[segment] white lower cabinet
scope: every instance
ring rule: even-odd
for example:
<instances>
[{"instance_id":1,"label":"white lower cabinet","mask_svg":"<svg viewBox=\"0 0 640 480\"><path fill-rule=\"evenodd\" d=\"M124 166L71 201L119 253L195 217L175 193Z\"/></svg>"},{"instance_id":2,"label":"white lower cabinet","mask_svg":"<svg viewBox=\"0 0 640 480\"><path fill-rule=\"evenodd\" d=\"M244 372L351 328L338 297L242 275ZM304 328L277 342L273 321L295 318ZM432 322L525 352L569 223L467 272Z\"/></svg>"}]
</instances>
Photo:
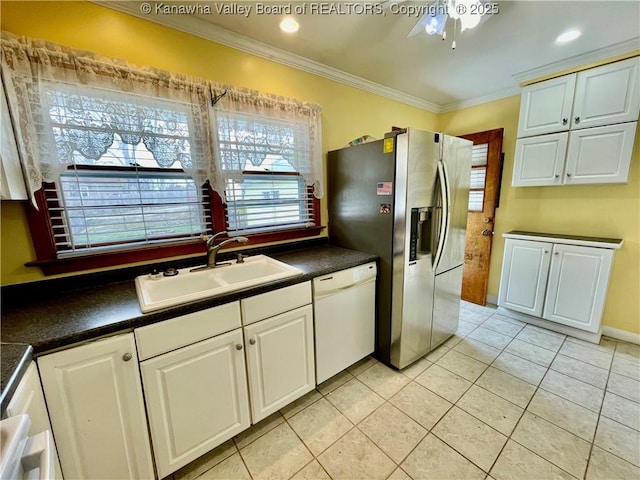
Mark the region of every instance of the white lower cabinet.
<instances>
[{"instance_id":1,"label":"white lower cabinet","mask_svg":"<svg viewBox=\"0 0 640 480\"><path fill-rule=\"evenodd\" d=\"M313 316L311 304L252 324L244 327L253 424L259 421L315 388L314 344L313 337Z\"/></svg>"},{"instance_id":2,"label":"white lower cabinet","mask_svg":"<svg viewBox=\"0 0 640 480\"><path fill-rule=\"evenodd\" d=\"M501 307L588 332L599 333L614 252L621 244L601 242L603 246L597 247L559 243L548 237L542 237L538 240L527 240L512 238L506 238L498 303Z\"/></svg>"},{"instance_id":3,"label":"white lower cabinet","mask_svg":"<svg viewBox=\"0 0 640 480\"><path fill-rule=\"evenodd\" d=\"M157 470L159 479L167 476L247 428L250 424L242 330L238 329L144 361L140 365L144 387Z\"/></svg>"},{"instance_id":4,"label":"white lower cabinet","mask_svg":"<svg viewBox=\"0 0 640 480\"><path fill-rule=\"evenodd\" d=\"M613 258L613 251L608 249L566 245L554 245L545 304L543 318L554 322L595 333L599 330Z\"/></svg>"},{"instance_id":5,"label":"white lower cabinet","mask_svg":"<svg viewBox=\"0 0 640 480\"><path fill-rule=\"evenodd\" d=\"M44 396L35 362L31 362L9 402L6 409L7 418L22 414L28 414L31 422L28 433L29 437L39 434L43 432L52 430L50 423ZM53 462L55 473L55 479L61 479L63 478L55 444L53 441Z\"/></svg>"},{"instance_id":6,"label":"white lower cabinet","mask_svg":"<svg viewBox=\"0 0 640 480\"><path fill-rule=\"evenodd\" d=\"M40 357L38 364L64 476L71 479L141 479L165 477L315 388L313 317L310 282L295 285L139 328L133 333L119 335ZM155 461L155 474L151 453L152 442Z\"/></svg>"},{"instance_id":7,"label":"white lower cabinet","mask_svg":"<svg viewBox=\"0 0 640 480\"><path fill-rule=\"evenodd\" d=\"M550 253L553 246L549 243L523 240L506 240L505 247L499 296L499 305L514 310L534 316L541 316L543 308L550 261Z\"/></svg>"},{"instance_id":8,"label":"white lower cabinet","mask_svg":"<svg viewBox=\"0 0 640 480\"><path fill-rule=\"evenodd\" d=\"M37 361L40 370L42 383L64 476L68 479L154 479L154 473L134 338L133 334L123 334L40 357Z\"/></svg>"}]
</instances>

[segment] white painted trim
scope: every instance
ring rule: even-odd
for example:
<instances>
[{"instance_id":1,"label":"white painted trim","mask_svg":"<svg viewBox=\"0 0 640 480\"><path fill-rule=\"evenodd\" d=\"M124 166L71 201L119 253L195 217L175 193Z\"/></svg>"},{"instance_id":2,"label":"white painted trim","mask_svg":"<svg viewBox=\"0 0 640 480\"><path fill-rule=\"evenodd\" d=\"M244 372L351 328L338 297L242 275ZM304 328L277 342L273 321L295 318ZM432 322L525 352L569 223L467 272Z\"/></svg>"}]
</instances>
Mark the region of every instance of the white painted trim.
<instances>
[{"instance_id":1,"label":"white painted trim","mask_svg":"<svg viewBox=\"0 0 640 480\"><path fill-rule=\"evenodd\" d=\"M635 38L588 52L517 73L513 75L514 80L520 84L563 71L568 69L577 68L590 63L602 61L613 57L631 52L640 48L640 37L634 37Z\"/></svg>"},{"instance_id":2,"label":"white painted trim","mask_svg":"<svg viewBox=\"0 0 640 480\"><path fill-rule=\"evenodd\" d=\"M486 302L489 304L496 306L498 305L498 296L491 295L487 295L486 298Z\"/></svg>"},{"instance_id":3,"label":"white painted trim","mask_svg":"<svg viewBox=\"0 0 640 480\"><path fill-rule=\"evenodd\" d=\"M437 113L446 113L466 108L512 96L519 95L522 90L518 87L513 87L480 97L465 100L457 102L453 102L442 105Z\"/></svg>"},{"instance_id":4,"label":"white painted trim","mask_svg":"<svg viewBox=\"0 0 640 480\"><path fill-rule=\"evenodd\" d=\"M602 326L602 335L616 339L636 344L640 344L640 333L636 333L623 330L608 326Z\"/></svg>"},{"instance_id":5,"label":"white painted trim","mask_svg":"<svg viewBox=\"0 0 640 480\"><path fill-rule=\"evenodd\" d=\"M501 307L498 307L497 313L504 316L524 322L559 333L593 343L600 344L601 332L595 333L588 332L571 327L563 325L537 317L532 316Z\"/></svg>"},{"instance_id":6,"label":"white painted trim","mask_svg":"<svg viewBox=\"0 0 640 480\"><path fill-rule=\"evenodd\" d=\"M306 58L287 52L220 27L215 26L194 16L167 15L162 17L162 21L153 15L145 15L139 12L139 2L119 2L106 1L102 2L93 2L102 6L190 34L278 63L288 66L313 74L362 90L434 113L440 113L441 109L439 105L348 73Z\"/></svg>"}]
</instances>

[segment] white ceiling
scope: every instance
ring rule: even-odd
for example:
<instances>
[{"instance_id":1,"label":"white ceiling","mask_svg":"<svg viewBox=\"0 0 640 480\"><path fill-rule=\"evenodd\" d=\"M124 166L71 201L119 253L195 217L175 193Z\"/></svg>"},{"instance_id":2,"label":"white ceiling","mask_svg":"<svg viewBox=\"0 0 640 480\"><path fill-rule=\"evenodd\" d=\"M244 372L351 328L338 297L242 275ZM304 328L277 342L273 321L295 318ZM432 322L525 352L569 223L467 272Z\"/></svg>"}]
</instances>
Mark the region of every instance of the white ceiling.
<instances>
[{"instance_id":1,"label":"white ceiling","mask_svg":"<svg viewBox=\"0 0 640 480\"><path fill-rule=\"evenodd\" d=\"M142 2L99 2L104 5L243 50L436 112L449 110L518 93L518 82L640 49L640 0L572 1L499 1L499 14L485 18L477 28L457 34L457 49L451 50L451 24L448 24L448 38L444 42L440 37L423 34L406 38L419 18L385 11L386 15L295 15L301 27L296 34L285 34L277 27L283 15L255 15L255 2L195 2L201 6L210 5L211 15L145 15L140 12ZM254 5L250 16L216 14L216 6L223 5ZM563 45L555 45L555 38L568 28L578 28L584 33L576 41ZM293 2L262 1L269 5L286 5ZM423 5L430 2L405 2L404 5ZM194 2L179 2L184 5Z\"/></svg>"}]
</instances>

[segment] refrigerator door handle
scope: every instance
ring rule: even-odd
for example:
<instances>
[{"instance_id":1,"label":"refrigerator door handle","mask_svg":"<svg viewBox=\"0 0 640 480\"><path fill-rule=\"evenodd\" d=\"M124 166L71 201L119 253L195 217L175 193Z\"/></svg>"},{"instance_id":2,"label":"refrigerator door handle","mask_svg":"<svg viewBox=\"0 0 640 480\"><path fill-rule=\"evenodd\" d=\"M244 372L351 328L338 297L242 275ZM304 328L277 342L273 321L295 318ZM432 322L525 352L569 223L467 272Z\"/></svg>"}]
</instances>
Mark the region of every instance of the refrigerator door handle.
<instances>
[{"instance_id":1,"label":"refrigerator door handle","mask_svg":"<svg viewBox=\"0 0 640 480\"><path fill-rule=\"evenodd\" d=\"M444 163L441 160L438 164L438 180L440 183L440 188L442 207L442 212L440 225L433 226L440 229L439 238L436 252L433 263L434 272L438 267L443 253L450 221L449 208L449 188L446 167Z\"/></svg>"}]
</instances>

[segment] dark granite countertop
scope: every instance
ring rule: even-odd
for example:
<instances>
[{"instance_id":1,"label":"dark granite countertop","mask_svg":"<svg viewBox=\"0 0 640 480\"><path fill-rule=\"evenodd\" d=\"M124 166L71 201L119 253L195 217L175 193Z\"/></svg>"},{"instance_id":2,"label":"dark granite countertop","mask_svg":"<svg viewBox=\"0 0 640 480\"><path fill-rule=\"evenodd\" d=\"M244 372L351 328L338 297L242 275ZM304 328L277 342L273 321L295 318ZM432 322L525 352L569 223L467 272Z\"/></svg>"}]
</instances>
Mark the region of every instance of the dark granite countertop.
<instances>
[{"instance_id":1,"label":"dark granite countertop","mask_svg":"<svg viewBox=\"0 0 640 480\"><path fill-rule=\"evenodd\" d=\"M514 230L514 231L505 232L503 236L537 237L543 239L548 239L562 242L563 243L572 243L570 242L589 244L595 244L603 246L609 246L609 248L620 248L623 243L623 239L600 237L580 236L576 235L535 232Z\"/></svg>"},{"instance_id":2,"label":"dark granite countertop","mask_svg":"<svg viewBox=\"0 0 640 480\"><path fill-rule=\"evenodd\" d=\"M134 275L125 280L82 286L82 279L70 279L66 282L74 288L64 289L65 279L40 282L36 285L2 287L2 324L0 336L2 342L32 347L35 356L81 342L120 332L130 331L135 328L279 288L309 280L317 276L363 264L378 259L374 255L327 245L320 245L290 251L264 252L270 256L300 269L304 274L215 297L143 314L140 309L135 288ZM5 360L3 343L2 370L2 394L4 399Z\"/></svg>"},{"instance_id":3,"label":"dark granite countertop","mask_svg":"<svg viewBox=\"0 0 640 480\"><path fill-rule=\"evenodd\" d=\"M31 361L33 348L29 345L23 344L1 343L0 346L0 402L2 415L4 415L5 409L20 381Z\"/></svg>"}]
</instances>

